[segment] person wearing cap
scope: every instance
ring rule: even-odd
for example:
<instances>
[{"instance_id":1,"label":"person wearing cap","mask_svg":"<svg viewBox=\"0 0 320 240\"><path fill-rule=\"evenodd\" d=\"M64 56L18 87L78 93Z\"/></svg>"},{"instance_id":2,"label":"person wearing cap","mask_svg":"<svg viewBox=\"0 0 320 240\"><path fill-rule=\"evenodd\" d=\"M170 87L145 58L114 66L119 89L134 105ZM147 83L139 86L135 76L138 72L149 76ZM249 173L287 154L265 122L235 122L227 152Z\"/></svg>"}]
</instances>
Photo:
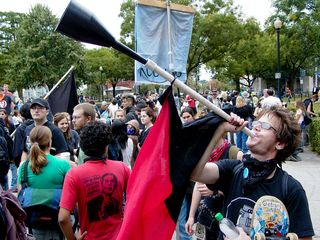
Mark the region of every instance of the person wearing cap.
<instances>
[{"instance_id":1,"label":"person wearing cap","mask_svg":"<svg viewBox=\"0 0 320 240\"><path fill-rule=\"evenodd\" d=\"M31 145L29 136L32 129L36 126L47 126L51 130L52 136L52 145L51 150L53 154L58 156L63 153L68 152L68 147L65 139L60 129L47 119L48 114L50 109L49 104L45 99L38 98L33 100L30 106L30 112L34 123L26 127L24 137L24 149L21 158L21 163L27 159L29 150Z\"/></svg>"},{"instance_id":2,"label":"person wearing cap","mask_svg":"<svg viewBox=\"0 0 320 240\"><path fill-rule=\"evenodd\" d=\"M6 95L5 94L3 87L0 87L0 108L5 109L7 114L8 114L8 117L11 113L11 109L12 111L11 107L12 101L11 97L10 97Z\"/></svg>"}]
</instances>

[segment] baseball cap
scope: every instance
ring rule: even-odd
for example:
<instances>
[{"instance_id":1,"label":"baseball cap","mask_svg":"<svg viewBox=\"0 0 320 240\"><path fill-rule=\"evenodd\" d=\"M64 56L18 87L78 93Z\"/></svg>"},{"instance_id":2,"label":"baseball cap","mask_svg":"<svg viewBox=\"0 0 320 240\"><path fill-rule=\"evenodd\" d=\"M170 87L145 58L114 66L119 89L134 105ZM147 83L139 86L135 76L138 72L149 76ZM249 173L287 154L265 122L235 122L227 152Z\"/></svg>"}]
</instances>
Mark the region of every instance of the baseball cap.
<instances>
[{"instance_id":1,"label":"baseball cap","mask_svg":"<svg viewBox=\"0 0 320 240\"><path fill-rule=\"evenodd\" d=\"M108 103L106 101L102 101L101 104L102 105L107 105Z\"/></svg>"},{"instance_id":2,"label":"baseball cap","mask_svg":"<svg viewBox=\"0 0 320 240\"><path fill-rule=\"evenodd\" d=\"M47 108L45 109L49 109L49 104L46 100L41 98L36 98L38 99L34 99L31 104L30 108L31 108L35 105L37 105Z\"/></svg>"}]
</instances>

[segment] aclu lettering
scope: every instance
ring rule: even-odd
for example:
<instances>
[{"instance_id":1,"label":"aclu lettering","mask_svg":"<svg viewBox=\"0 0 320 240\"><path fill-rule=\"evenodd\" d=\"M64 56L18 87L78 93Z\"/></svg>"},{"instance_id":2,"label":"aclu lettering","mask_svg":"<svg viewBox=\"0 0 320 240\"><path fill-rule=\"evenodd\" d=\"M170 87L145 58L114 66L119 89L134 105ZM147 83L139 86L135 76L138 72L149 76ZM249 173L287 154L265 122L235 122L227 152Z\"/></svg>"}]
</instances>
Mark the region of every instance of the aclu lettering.
<instances>
[{"instance_id":1,"label":"aclu lettering","mask_svg":"<svg viewBox=\"0 0 320 240\"><path fill-rule=\"evenodd\" d=\"M166 82L166 80L157 73L143 66L141 66L141 67L137 69L137 76L136 76L138 81L145 80L153 82L160 83ZM178 72L174 71L173 74L175 76L180 80L184 81L186 78L186 74L181 72ZM168 70L164 68L165 72L166 71Z\"/></svg>"}]
</instances>

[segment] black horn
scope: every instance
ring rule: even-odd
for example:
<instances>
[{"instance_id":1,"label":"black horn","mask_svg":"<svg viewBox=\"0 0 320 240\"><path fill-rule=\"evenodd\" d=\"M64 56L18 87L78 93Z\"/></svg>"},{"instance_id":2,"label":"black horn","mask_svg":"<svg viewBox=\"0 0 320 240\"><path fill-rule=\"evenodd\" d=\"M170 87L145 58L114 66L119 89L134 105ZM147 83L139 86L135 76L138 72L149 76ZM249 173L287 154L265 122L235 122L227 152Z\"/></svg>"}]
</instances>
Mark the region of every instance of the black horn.
<instances>
[{"instance_id":1,"label":"black horn","mask_svg":"<svg viewBox=\"0 0 320 240\"><path fill-rule=\"evenodd\" d=\"M81 6L75 1L70 1L57 26L55 30L65 35L78 41L84 42L101 46L108 47L112 47L117 50L138 61L143 64L146 64L147 60L141 56L136 53L131 49L116 40L109 32L96 18L90 11Z\"/></svg>"}]
</instances>

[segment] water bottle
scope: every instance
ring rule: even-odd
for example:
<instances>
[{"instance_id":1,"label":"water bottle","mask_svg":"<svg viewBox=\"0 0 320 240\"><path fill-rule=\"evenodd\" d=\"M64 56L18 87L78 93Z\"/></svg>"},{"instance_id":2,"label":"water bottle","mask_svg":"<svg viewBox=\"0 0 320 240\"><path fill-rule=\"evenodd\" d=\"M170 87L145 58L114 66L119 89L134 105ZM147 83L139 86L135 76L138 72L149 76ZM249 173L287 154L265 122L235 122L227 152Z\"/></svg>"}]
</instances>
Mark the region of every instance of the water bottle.
<instances>
[{"instance_id":1,"label":"water bottle","mask_svg":"<svg viewBox=\"0 0 320 240\"><path fill-rule=\"evenodd\" d=\"M218 213L215 215L215 219L219 222L219 227L221 231L227 238L231 240L236 239L238 238L240 234L238 230L232 222L228 219L223 217L224 216L220 213Z\"/></svg>"}]
</instances>

